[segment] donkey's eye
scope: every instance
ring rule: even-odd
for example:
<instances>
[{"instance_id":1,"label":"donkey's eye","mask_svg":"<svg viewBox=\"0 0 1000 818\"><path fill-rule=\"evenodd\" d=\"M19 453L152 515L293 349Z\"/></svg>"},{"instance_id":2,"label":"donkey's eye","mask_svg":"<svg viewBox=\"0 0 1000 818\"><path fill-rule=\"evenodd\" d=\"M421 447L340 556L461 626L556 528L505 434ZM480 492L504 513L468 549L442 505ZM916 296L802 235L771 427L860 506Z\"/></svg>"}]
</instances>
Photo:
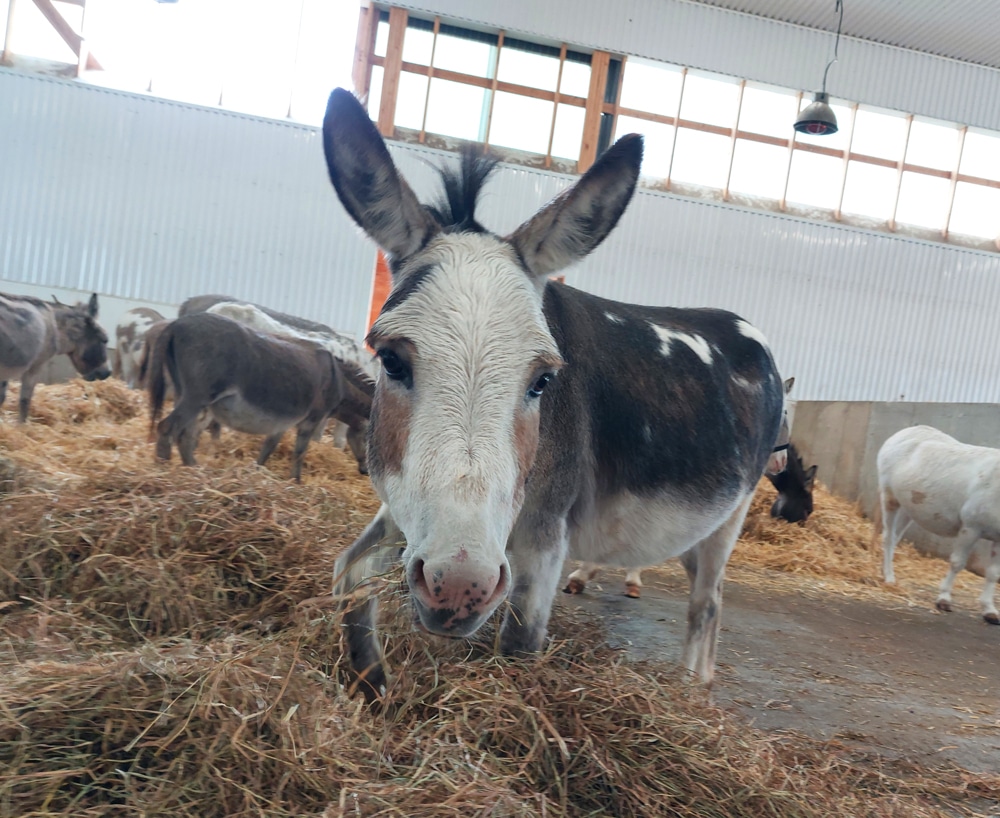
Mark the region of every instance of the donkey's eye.
<instances>
[{"instance_id":1,"label":"donkey's eye","mask_svg":"<svg viewBox=\"0 0 1000 818\"><path fill-rule=\"evenodd\" d=\"M542 394L545 388L552 379L553 377L552 373L544 373L539 377L528 391L527 394L529 398L539 398Z\"/></svg>"},{"instance_id":2,"label":"donkey's eye","mask_svg":"<svg viewBox=\"0 0 1000 818\"><path fill-rule=\"evenodd\" d=\"M382 363L383 368L386 374L390 379L398 381L408 381L411 374L409 366L404 362L400 356L391 349L386 348L378 351L378 356Z\"/></svg>"}]
</instances>

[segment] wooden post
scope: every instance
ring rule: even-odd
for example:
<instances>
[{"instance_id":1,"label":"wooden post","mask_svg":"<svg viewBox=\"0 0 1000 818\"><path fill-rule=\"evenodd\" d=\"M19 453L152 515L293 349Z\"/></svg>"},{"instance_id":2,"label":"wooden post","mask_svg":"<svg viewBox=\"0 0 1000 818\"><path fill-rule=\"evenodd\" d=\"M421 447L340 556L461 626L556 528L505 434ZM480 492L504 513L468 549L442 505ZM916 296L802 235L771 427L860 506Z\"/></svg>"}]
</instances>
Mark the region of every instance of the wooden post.
<instances>
[{"instance_id":1,"label":"wooden post","mask_svg":"<svg viewBox=\"0 0 1000 818\"><path fill-rule=\"evenodd\" d=\"M390 10L390 27L385 60L382 90L377 125L379 132L385 137L392 137L394 133L394 120L402 63L403 44L408 17L407 10L394 7Z\"/></svg>"},{"instance_id":2,"label":"wooden post","mask_svg":"<svg viewBox=\"0 0 1000 818\"><path fill-rule=\"evenodd\" d=\"M360 7L354 61L352 71L352 82L355 93L364 103L367 108L367 97L370 90L371 70L371 56L373 52L379 18L379 10L370 5Z\"/></svg>"},{"instance_id":3,"label":"wooden post","mask_svg":"<svg viewBox=\"0 0 1000 818\"><path fill-rule=\"evenodd\" d=\"M8 14L7 16L2 56L2 64L7 65L11 65L13 61L12 40L14 26L13 24L16 4L17 0L9 0Z\"/></svg>"},{"instance_id":4,"label":"wooden post","mask_svg":"<svg viewBox=\"0 0 1000 818\"><path fill-rule=\"evenodd\" d=\"M580 155L578 162L578 172L583 173L590 168L596 159L603 105L606 88L608 70L610 62L610 53L602 51L594 51L591 58L591 75L586 107Z\"/></svg>"},{"instance_id":5,"label":"wooden post","mask_svg":"<svg viewBox=\"0 0 1000 818\"><path fill-rule=\"evenodd\" d=\"M33 0L36 6L63 40L71 49L81 63L88 70L102 70L102 66L88 51L83 48L84 43L81 35L74 31L67 21L53 5L51 0Z\"/></svg>"}]
</instances>

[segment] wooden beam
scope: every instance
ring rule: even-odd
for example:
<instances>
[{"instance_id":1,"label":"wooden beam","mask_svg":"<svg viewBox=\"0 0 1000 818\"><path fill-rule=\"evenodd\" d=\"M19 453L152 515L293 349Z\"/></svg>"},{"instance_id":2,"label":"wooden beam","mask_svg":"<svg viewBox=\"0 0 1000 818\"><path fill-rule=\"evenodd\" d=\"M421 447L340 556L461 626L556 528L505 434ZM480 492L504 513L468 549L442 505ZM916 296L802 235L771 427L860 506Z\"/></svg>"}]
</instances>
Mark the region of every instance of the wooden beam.
<instances>
[{"instance_id":1,"label":"wooden beam","mask_svg":"<svg viewBox=\"0 0 1000 818\"><path fill-rule=\"evenodd\" d=\"M389 34L385 59L383 81L377 125L380 133L386 137L392 137L394 133L394 122L402 62L403 45L408 16L407 10L394 7L390 10Z\"/></svg>"},{"instance_id":2,"label":"wooden beam","mask_svg":"<svg viewBox=\"0 0 1000 818\"><path fill-rule=\"evenodd\" d=\"M13 55L11 46L14 27L13 23L15 12L15 8L17 0L9 0L9 4L5 32L1 62L5 65L12 65Z\"/></svg>"},{"instance_id":3,"label":"wooden beam","mask_svg":"<svg viewBox=\"0 0 1000 818\"><path fill-rule=\"evenodd\" d=\"M596 160L602 113L606 88L608 70L610 62L610 53L602 51L594 51L591 58L591 75L588 93L580 155L578 162L578 173L585 173Z\"/></svg>"},{"instance_id":4,"label":"wooden beam","mask_svg":"<svg viewBox=\"0 0 1000 818\"><path fill-rule=\"evenodd\" d=\"M50 24L79 59L83 42L81 35L74 31L70 25L54 6L51 0L33 0L36 6L46 18ZM89 70L103 70L99 62L90 54L85 51L85 67Z\"/></svg>"},{"instance_id":5,"label":"wooden beam","mask_svg":"<svg viewBox=\"0 0 1000 818\"><path fill-rule=\"evenodd\" d=\"M373 52L379 18L379 10L373 6L361 7L358 23L354 61L352 71L352 82L355 93L367 105L367 97L370 90L371 70L371 59Z\"/></svg>"}]
</instances>

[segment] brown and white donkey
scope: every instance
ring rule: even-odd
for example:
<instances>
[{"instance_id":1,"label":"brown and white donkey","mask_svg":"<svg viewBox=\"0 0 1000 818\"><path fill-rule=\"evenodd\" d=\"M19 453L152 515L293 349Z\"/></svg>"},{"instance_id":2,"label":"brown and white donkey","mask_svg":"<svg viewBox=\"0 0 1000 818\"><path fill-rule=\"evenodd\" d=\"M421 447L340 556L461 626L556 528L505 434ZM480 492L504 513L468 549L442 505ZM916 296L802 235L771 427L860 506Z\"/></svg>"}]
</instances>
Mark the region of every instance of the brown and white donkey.
<instances>
[{"instance_id":1,"label":"brown and white donkey","mask_svg":"<svg viewBox=\"0 0 1000 818\"><path fill-rule=\"evenodd\" d=\"M330 178L348 214L388 253L394 286L367 339L381 360L369 429L369 469L383 506L371 524L338 561L338 591L346 593L361 579L362 556L387 536L405 535L405 573L419 625L436 634L461 638L472 634L507 600L499 647L508 655L537 651L544 646L550 612L565 557L620 566L649 565L682 555L692 588L682 663L707 684L713 678L724 568L779 431L783 408L782 383L763 334L738 316L721 310L656 308L609 301L549 280L549 276L586 256L611 232L634 194L642 157L641 136L621 138L570 188L507 237L492 234L475 219L476 198L495 162L466 153L459 173L443 172L446 196L432 208L422 205L399 174L367 114L349 92L337 88L330 97L322 131ZM353 667L364 676L366 695L378 695L384 678L374 626L375 602L370 598L344 616Z\"/></svg>"}]
</instances>

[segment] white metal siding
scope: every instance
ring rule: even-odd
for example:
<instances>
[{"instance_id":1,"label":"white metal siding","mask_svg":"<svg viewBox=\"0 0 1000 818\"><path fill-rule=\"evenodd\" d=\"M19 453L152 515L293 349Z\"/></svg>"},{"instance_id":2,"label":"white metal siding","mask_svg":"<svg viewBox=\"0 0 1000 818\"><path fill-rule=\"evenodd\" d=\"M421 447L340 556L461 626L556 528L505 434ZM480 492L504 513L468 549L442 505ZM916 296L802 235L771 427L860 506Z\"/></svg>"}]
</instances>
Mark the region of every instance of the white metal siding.
<instances>
[{"instance_id":1,"label":"white metal siding","mask_svg":"<svg viewBox=\"0 0 1000 818\"><path fill-rule=\"evenodd\" d=\"M142 301L176 304L193 294L215 292L231 294L360 333L369 301L375 250L346 217L329 184L317 129L0 69L0 277L13 281L90 291Z\"/></svg>"},{"instance_id":2,"label":"white metal siding","mask_svg":"<svg viewBox=\"0 0 1000 818\"><path fill-rule=\"evenodd\" d=\"M834 34L683 0L549 0L509 0L501 4L488 0L393 0L393 4L412 10L529 35L538 38L656 59L785 87L810 91L819 91L825 66L833 54ZM1000 70L872 42L841 37L839 63L831 68L827 90L835 97L1000 131Z\"/></svg>"},{"instance_id":3,"label":"white metal siding","mask_svg":"<svg viewBox=\"0 0 1000 818\"><path fill-rule=\"evenodd\" d=\"M96 291L111 296L174 306L194 293L227 292L360 333L367 316L374 250L341 209L327 179L317 130L0 70L0 277L23 285ZM567 272L568 283L603 296L645 304L724 307L747 317L769 336L782 372L797 377L796 397L802 400L1000 402L1000 347L994 337L1000 296L1000 256L650 191L639 191L613 235L591 257ZM504 165L486 191L480 214L485 226L506 234L573 181L569 176ZM423 197L435 190L433 164L455 157L421 147L394 145L390 148L404 175Z\"/></svg>"}]
</instances>

